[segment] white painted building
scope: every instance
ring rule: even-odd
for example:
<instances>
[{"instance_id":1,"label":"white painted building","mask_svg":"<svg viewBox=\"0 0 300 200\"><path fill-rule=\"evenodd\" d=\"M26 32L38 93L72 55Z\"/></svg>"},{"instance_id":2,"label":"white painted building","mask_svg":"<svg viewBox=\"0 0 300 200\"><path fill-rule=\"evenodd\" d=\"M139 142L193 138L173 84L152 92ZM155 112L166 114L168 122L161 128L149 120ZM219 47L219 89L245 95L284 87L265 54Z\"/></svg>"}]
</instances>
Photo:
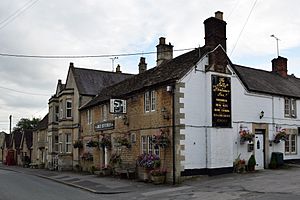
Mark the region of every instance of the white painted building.
<instances>
[{"instance_id":1,"label":"white painted building","mask_svg":"<svg viewBox=\"0 0 300 200\"><path fill-rule=\"evenodd\" d=\"M195 66L179 81L184 86L179 89L182 94L180 100L181 107L180 112L184 117L180 119L180 124L186 128L180 130L181 139L179 144L182 146L180 154L183 159L181 161L181 170L183 175L200 174L208 174L221 173L232 170L234 160L239 157L247 161L252 154L254 154L257 162L256 169L261 169L268 168L270 161L272 152L282 152L285 160L296 159L300 159L299 144L298 127L300 127L299 112L300 104L300 80L292 75L287 75L287 58L279 57L272 61L273 70L270 72L236 65L231 63L230 59L226 55L226 24L222 18L222 13L217 12L212 22L204 22L206 30L206 45L217 46L203 55L200 48L199 52L202 56ZM213 105L219 102L213 102L213 82L212 77L225 78L229 83L228 88L230 97L228 102L229 108L222 111L229 112L227 118L229 125L214 125L213 112L214 109L219 110L218 106L213 108ZM240 143L240 131L244 130L249 132L255 134L253 142ZM286 142L274 143L275 134L282 130L288 134L288 139ZM219 32L219 28L224 29ZM219 104L219 106L228 106Z\"/></svg>"}]
</instances>

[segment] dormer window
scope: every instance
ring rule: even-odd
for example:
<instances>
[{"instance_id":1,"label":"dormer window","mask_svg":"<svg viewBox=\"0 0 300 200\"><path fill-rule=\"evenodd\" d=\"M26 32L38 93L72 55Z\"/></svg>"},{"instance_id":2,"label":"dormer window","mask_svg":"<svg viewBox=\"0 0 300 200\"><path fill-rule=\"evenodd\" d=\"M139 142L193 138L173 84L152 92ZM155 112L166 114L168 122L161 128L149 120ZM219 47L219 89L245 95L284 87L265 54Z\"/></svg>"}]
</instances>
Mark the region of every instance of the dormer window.
<instances>
[{"instance_id":1,"label":"dormer window","mask_svg":"<svg viewBox=\"0 0 300 200\"><path fill-rule=\"evenodd\" d=\"M284 115L285 117L296 118L296 112L297 114L296 110L297 112L296 107L296 99L289 98L285 98L284 103Z\"/></svg>"}]
</instances>

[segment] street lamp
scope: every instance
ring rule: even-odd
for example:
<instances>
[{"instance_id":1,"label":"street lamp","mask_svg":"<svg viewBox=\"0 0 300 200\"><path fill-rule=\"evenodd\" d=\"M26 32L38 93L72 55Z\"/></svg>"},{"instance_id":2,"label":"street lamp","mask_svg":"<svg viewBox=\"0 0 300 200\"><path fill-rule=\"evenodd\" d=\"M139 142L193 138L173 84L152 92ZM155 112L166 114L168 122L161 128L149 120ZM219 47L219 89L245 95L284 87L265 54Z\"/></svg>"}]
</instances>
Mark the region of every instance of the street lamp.
<instances>
[{"instance_id":1,"label":"street lamp","mask_svg":"<svg viewBox=\"0 0 300 200\"><path fill-rule=\"evenodd\" d=\"M277 57L279 57L279 45L278 44L279 38L277 37L273 34L269 36L272 37L276 39L277 47Z\"/></svg>"}]
</instances>

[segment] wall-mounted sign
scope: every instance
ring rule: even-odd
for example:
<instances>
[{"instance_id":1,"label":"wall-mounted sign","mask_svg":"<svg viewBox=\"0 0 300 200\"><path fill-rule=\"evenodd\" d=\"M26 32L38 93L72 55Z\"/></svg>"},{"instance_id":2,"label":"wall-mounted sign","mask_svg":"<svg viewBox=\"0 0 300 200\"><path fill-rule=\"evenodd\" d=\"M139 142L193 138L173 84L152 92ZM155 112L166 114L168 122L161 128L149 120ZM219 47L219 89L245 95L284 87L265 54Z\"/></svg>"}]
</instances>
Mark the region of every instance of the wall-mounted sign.
<instances>
[{"instance_id":1,"label":"wall-mounted sign","mask_svg":"<svg viewBox=\"0 0 300 200\"><path fill-rule=\"evenodd\" d=\"M114 121L105 121L107 122L103 122L95 124L95 131L100 131L114 129Z\"/></svg>"},{"instance_id":2,"label":"wall-mounted sign","mask_svg":"<svg viewBox=\"0 0 300 200\"><path fill-rule=\"evenodd\" d=\"M231 106L231 81L230 77L225 77L214 75L212 75L212 126L215 127L222 127L227 128L232 127Z\"/></svg>"},{"instance_id":3,"label":"wall-mounted sign","mask_svg":"<svg viewBox=\"0 0 300 200\"><path fill-rule=\"evenodd\" d=\"M110 113L119 114L125 114L126 112L126 100L118 99L110 99Z\"/></svg>"}]
</instances>

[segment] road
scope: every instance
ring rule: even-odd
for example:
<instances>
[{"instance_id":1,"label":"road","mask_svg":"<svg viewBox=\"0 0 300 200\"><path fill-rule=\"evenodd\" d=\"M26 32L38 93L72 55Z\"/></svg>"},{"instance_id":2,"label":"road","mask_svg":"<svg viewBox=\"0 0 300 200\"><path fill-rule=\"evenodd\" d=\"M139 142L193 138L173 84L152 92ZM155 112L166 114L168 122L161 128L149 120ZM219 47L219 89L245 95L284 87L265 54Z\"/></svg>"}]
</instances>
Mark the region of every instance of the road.
<instances>
[{"instance_id":1,"label":"road","mask_svg":"<svg viewBox=\"0 0 300 200\"><path fill-rule=\"evenodd\" d=\"M0 200L79 200L86 199L84 200L107 199L105 196L98 195L75 188L71 187L61 184L45 179L30 175L3 170L0 170Z\"/></svg>"},{"instance_id":2,"label":"road","mask_svg":"<svg viewBox=\"0 0 300 200\"><path fill-rule=\"evenodd\" d=\"M256 199L269 200L280 200L284 199L295 200L300 200L300 168L288 168L290 169L272 170L265 170L253 173L241 174L233 174L211 177L202 177L184 182L182 185L174 187L170 185L158 186L154 186L149 183L149 187L137 188L130 192L119 194L96 194L49 180L41 178L31 174L9 171L0 169L0 200L60 200L77 200L81 199L88 200L100 200L104 199L115 200L133 199L144 200L156 199L163 200L192 200L196 199L211 200L252 200Z\"/></svg>"}]
</instances>

